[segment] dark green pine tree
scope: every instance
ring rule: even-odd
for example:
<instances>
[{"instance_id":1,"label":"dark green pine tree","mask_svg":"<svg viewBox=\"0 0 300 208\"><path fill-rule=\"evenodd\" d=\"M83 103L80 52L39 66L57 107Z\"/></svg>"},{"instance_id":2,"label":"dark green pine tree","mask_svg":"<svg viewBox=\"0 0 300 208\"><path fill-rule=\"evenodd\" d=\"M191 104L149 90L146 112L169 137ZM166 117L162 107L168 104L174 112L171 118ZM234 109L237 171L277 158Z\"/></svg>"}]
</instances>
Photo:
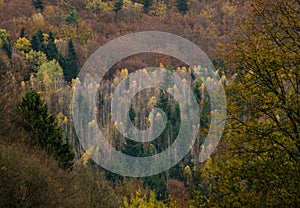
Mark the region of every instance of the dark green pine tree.
<instances>
[{"instance_id":1,"label":"dark green pine tree","mask_svg":"<svg viewBox=\"0 0 300 208\"><path fill-rule=\"evenodd\" d=\"M144 148L143 144L139 143L128 138L130 138L132 134L129 130L129 127L132 121L133 124L136 116L136 113L132 105L131 105L129 109L129 119L126 123L125 126L127 137L130 137L125 139L125 143L124 143L122 152L128 155L138 157L138 156L142 156L144 153Z\"/></svg>"},{"instance_id":2,"label":"dark green pine tree","mask_svg":"<svg viewBox=\"0 0 300 208\"><path fill-rule=\"evenodd\" d=\"M79 70L78 61L78 57L72 40L71 38L68 44L69 52L67 57L60 56L59 58L59 62L63 69L64 75L65 80L70 83L72 82L72 79L74 79L78 76Z\"/></svg>"},{"instance_id":3,"label":"dark green pine tree","mask_svg":"<svg viewBox=\"0 0 300 208\"><path fill-rule=\"evenodd\" d=\"M8 38L2 40L2 48L10 59L12 56L12 52L13 44L10 36L6 37Z\"/></svg>"},{"instance_id":4,"label":"dark green pine tree","mask_svg":"<svg viewBox=\"0 0 300 208\"><path fill-rule=\"evenodd\" d=\"M186 14L186 13L188 10L188 4L187 0L176 0L176 5L179 11L182 15Z\"/></svg>"},{"instance_id":5,"label":"dark green pine tree","mask_svg":"<svg viewBox=\"0 0 300 208\"><path fill-rule=\"evenodd\" d=\"M152 4L152 0L143 0L143 8L145 13L148 14L149 14L149 11Z\"/></svg>"},{"instance_id":6,"label":"dark green pine tree","mask_svg":"<svg viewBox=\"0 0 300 208\"><path fill-rule=\"evenodd\" d=\"M156 195L156 198L159 200L165 200L168 198L167 181L167 175L168 175L166 171L165 172L155 175L143 178L144 184L146 186L155 191Z\"/></svg>"},{"instance_id":7,"label":"dark green pine tree","mask_svg":"<svg viewBox=\"0 0 300 208\"><path fill-rule=\"evenodd\" d=\"M44 5L43 0L32 0L33 6L34 6L36 10L43 10L44 9Z\"/></svg>"},{"instance_id":8,"label":"dark green pine tree","mask_svg":"<svg viewBox=\"0 0 300 208\"><path fill-rule=\"evenodd\" d=\"M171 136L171 119L172 109L170 101L170 98L168 94L165 90L161 90L160 96L156 104L155 103L155 107L160 109L165 113L167 117L167 121L166 126L162 133L153 143L153 144L158 152L160 152L164 150L169 147L168 146L169 140Z\"/></svg>"},{"instance_id":9,"label":"dark green pine tree","mask_svg":"<svg viewBox=\"0 0 300 208\"><path fill-rule=\"evenodd\" d=\"M123 1L124 0L120 0L116 2L115 3L113 9L114 13L115 11L116 17L118 13L121 9L122 11Z\"/></svg>"},{"instance_id":10,"label":"dark green pine tree","mask_svg":"<svg viewBox=\"0 0 300 208\"><path fill-rule=\"evenodd\" d=\"M39 29L32 37L31 44L31 48L36 51L42 51L44 48L44 38L43 31Z\"/></svg>"},{"instance_id":11,"label":"dark green pine tree","mask_svg":"<svg viewBox=\"0 0 300 208\"><path fill-rule=\"evenodd\" d=\"M65 22L72 23L77 23L78 22L77 18L78 20L78 11L77 10L73 10L70 14L65 20L67 21Z\"/></svg>"},{"instance_id":12,"label":"dark green pine tree","mask_svg":"<svg viewBox=\"0 0 300 208\"><path fill-rule=\"evenodd\" d=\"M24 25L21 29L20 34L20 38L25 38L26 37L26 33Z\"/></svg>"},{"instance_id":13,"label":"dark green pine tree","mask_svg":"<svg viewBox=\"0 0 300 208\"><path fill-rule=\"evenodd\" d=\"M61 167L65 169L72 169L74 162L75 154L72 150L69 143L63 139L63 134L62 129L58 127L58 123L56 115L48 112L48 105L41 98L39 93L33 90L28 90L22 100L19 106L20 120L20 125L25 131L28 135L30 144L37 146L46 151L50 155L57 159Z\"/></svg>"},{"instance_id":14,"label":"dark green pine tree","mask_svg":"<svg viewBox=\"0 0 300 208\"><path fill-rule=\"evenodd\" d=\"M50 32L49 35L48 39L48 43L46 47L45 48L45 53L47 57L48 60L58 59L58 50L56 45L54 41L55 41L55 40L54 36L52 32Z\"/></svg>"}]
</instances>

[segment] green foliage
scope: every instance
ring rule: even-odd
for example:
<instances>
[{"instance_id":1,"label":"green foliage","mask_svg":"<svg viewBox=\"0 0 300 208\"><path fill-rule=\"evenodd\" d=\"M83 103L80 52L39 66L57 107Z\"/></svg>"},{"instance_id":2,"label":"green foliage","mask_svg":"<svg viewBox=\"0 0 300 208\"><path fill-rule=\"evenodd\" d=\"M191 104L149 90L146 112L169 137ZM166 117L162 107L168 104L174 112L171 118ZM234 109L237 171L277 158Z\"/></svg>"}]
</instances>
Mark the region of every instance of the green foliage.
<instances>
[{"instance_id":1,"label":"green foliage","mask_svg":"<svg viewBox=\"0 0 300 208\"><path fill-rule=\"evenodd\" d=\"M20 38L25 38L26 37L26 33L24 25L21 29L20 34Z\"/></svg>"},{"instance_id":2,"label":"green foliage","mask_svg":"<svg viewBox=\"0 0 300 208\"><path fill-rule=\"evenodd\" d=\"M48 42L45 48L45 53L47 57L48 60L52 60L54 59L58 60L59 55L57 47L55 43L55 39L53 33L51 32L49 33Z\"/></svg>"},{"instance_id":3,"label":"green foliage","mask_svg":"<svg viewBox=\"0 0 300 208\"><path fill-rule=\"evenodd\" d=\"M40 28L32 37L31 42L31 46L33 50L38 51L42 51L44 48L44 35L42 30Z\"/></svg>"},{"instance_id":4,"label":"green foliage","mask_svg":"<svg viewBox=\"0 0 300 208\"><path fill-rule=\"evenodd\" d=\"M168 174L166 170L165 172L155 175L146 177L143 179L145 186L150 188L151 190L155 191L157 200L166 200L168 197L168 193L167 186Z\"/></svg>"},{"instance_id":5,"label":"green foliage","mask_svg":"<svg viewBox=\"0 0 300 208\"><path fill-rule=\"evenodd\" d=\"M117 14L121 9L122 11L123 1L124 0L120 0L116 2L115 2L113 10L116 14L117 16Z\"/></svg>"},{"instance_id":6,"label":"green foliage","mask_svg":"<svg viewBox=\"0 0 300 208\"><path fill-rule=\"evenodd\" d=\"M299 131L300 127L299 116L299 91L300 63L295 51L300 45L296 40L300 33L296 28L299 28L298 13L300 6L299 1L267 1L257 0L252 6L252 11L245 21L241 22L240 28L243 32L243 36L234 36L232 44L225 46L231 49L226 58L227 63L236 74L236 78L227 88L228 99L230 103L227 108L230 119L224 134L224 140L223 147L213 162L207 162L202 171L202 181L209 185L206 190L206 200L202 201L202 206L226 207L294 207L299 205L300 170L300 147L299 143L300 137Z\"/></svg>"},{"instance_id":7,"label":"green foliage","mask_svg":"<svg viewBox=\"0 0 300 208\"><path fill-rule=\"evenodd\" d=\"M67 56L67 57L60 56L59 58L59 62L63 69L64 75L65 80L70 83L71 83L73 78L74 80L77 76L79 72L78 59L77 54L74 47L72 39L70 39L70 40L68 43L69 52Z\"/></svg>"},{"instance_id":8,"label":"green foliage","mask_svg":"<svg viewBox=\"0 0 300 208\"><path fill-rule=\"evenodd\" d=\"M77 10L73 10L65 20L67 21L65 22L72 23L77 23L78 21L78 11Z\"/></svg>"},{"instance_id":9,"label":"green foliage","mask_svg":"<svg viewBox=\"0 0 300 208\"><path fill-rule=\"evenodd\" d=\"M49 113L48 109L48 105L42 100L38 92L31 90L25 94L19 107L19 110L21 118L21 125L27 134L28 133L29 138L32 145L38 146L42 149L46 150L47 154L54 156L59 162L61 166L65 169L71 169L73 166L73 162L75 155L71 149L70 145L63 140L63 136L62 131L58 126L56 115Z\"/></svg>"},{"instance_id":10,"label":"green foliage","mask_svg":"<svg viewBox=\"0 0 300 208\"><path fill-rule=\"evenodd\" d=\"M39 52L31 50L30 52L25 54L25 60L30 72L30 73L35 74L38 70L41 65L47 62L47 58L45 54L44 53L39 51Z\"/></svg>"},{"instance_id":11,"label":"green foliage","mask_svg":"<svg viewBox=\"0 0 300 208\"><path fill-rule=\"evenodd\" d=\"M10 36L5 29L0 29L0 41L1 47L5 52L8 57L11 58L12 54L12 50L13 46L12 40Z\"/></svg>"},{"instance_id":12,"label":"green foliage","mask_svg":"<svg viewBox=\"0 0 300 208\"><path fill-rule=\"evenodd\" d=\"M152 0L143 0L143 4L144 12L147 14L149 14L149 11L152 4Z\"/></svg>"},{"instance_id":13,"label":"green foliage","mask_svg":"<svg viewBox=\"0 0 300 208\"><path fill-rule=\"evenodd\" d=\"M176 5L179 11L182 15L186 14L186 13L188 10L188 4L187 0L176 0Z\"/></svg>"},{"instance_id":14,"label":"green foliage","mask_svg":"<svg viewBox=\"0 0 300 208\"><path fill-rule=\"evenodd\" d=\"M130 199L124 198L124 203L123 201L124 208L164 208L167 206L163 204L163 203L156 200L155 197L155 193L153 192L151 192L149 197L148 197L139 190L140 191L137 191L135 195L132 195Z\"/></svg>"},{"instance_id":15,"label":"green foliage","mask_svg":"<svg viewBox=\"0 0 300 208\"><path fill-rule=\"evenodd\" d=\"M43 0L32 0L33 6L34 6L36 10L43 10L44 9L44 5Z\"/></svg>"},{"instance_id":16,"label":"green foliage","mask_svg":"<svg viewBox=\"0 0 300 208\"><path fill-rule=\"evenodd\" d=\"M78 59L77 54L74 47L72 39L70 39L70 40L68 43L69 52L67 57L64 57L60 56L59 61L59 62L63 69L64 75L65 80L70 83L71 83L73 78L74 80L77 76L79 72Z\"/></svg>"},{"instance_id":17,"label":"green foliage","mask_svg":"<svg viewBox=\"0 0 300 208\"><path fill-rule=\"evenodd\" d=\"M142 156L144 153L144 148L143 144L140 143L127 138L126 137L125 143L124 143L122 152L128 155L138 157L138 156ZM135 123L134 122L136 115L135 111L132 105L131 105L128 112L129 116L129 120L125 123L126 133L127 137L130 137L131 136L131 132L128 130L131 123Z\"/></svg>"},{"instance_id":18,"label":"green foliage","mask_svg":"<svg viewBox=\"0 0 300 208\"><path fill-rule=\"evenodd\" d=\"M37 73L36 74L36 80L42 82L42 84L45 88L45 90L57 90L61 85L62 80L63 82L63 71L61 67L57 61L55 60L53 60L42 64L39 68Z\"/></svg>"}]
</instances>

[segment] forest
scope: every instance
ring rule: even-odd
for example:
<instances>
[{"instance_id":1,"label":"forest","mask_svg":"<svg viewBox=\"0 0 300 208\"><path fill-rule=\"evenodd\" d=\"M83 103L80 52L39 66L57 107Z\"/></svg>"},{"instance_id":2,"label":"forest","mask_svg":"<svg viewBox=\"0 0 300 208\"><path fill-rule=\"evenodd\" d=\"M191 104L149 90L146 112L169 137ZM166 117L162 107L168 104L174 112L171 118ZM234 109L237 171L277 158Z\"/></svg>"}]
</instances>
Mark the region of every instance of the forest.
<instances>
[{"instance_id":1,"label":"forest","mask_svg":"<svg viewBox=\"0 0 300 208\"><path fill-rule=\"evenodd\" d=\"M298 207L300 203L300 0L78 0L0 0L0 207L35 207L166 208L233 207ZM200 79L189 65L174 57L156 53L146 53L134 54L119 61L110 68L100 83L91 83L85 87L96 94L96 107L90 110L89 101L92 93L79 92L75 106L73 98L81 83L80 73L88 60L98 48L119 37L141 31L159 31L177 35L190 41L201 49L211 61L216 71L204 80ZM185 85L189 86L196 100L200 119L196 132L195 141L187 154L168 170L144 177L132 177L114 173L98 164L94 156L101 157L101 145L88 148L81 142L94 137L95 131L85 134L77 131L76 125L83 129L93 129L98 126L109 144L122 154L143 158L164 152L175 142L178 134L191 135L193 130L188 126L193 110L182 108L173 93L176 88L172 73L177 75ZM214 116L218 116L211 106L212 99L207 84L211 83L212 77L219 77L219 83L224 89L226 97L226 118L224 130L217 147L204 162L199 157L201 150L210 147L206 140ZM137 82L132 82L129 76L141 68L158 67L164 69L163 75L142 71L144 82L157 82L160 87L144 89L135 94L130 104L124 123L118 124L113 120L112 112L114 93L123 82L127 93L138 90ZM139 142L130 139L133 133L129 130L131 126L144 130L149 129L154 119L160 119L162 114L166 116L165 127L159 132L159 122L151 130L156 140ZM94 111L96 119L80 119L73 112L77 108L85 114ZM128 164L121 166L138 170L151 164ZM118 96L117 102L125 105L124 96ZM120 125L126 134L119 130ZM84 79L93 77L88 74ZM209 73L204 69L200 68L205 73Z\"/></svg>"}]
</instances>

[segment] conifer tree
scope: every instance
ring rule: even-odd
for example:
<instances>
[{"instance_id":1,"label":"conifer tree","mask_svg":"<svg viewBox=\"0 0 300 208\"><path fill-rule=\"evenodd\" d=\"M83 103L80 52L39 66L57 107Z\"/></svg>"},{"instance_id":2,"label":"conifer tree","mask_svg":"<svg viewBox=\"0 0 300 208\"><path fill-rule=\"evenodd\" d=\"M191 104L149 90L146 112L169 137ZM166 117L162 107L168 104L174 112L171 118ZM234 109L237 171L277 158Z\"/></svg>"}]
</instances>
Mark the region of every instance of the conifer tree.
<instances>
[{"instance_id":1,"label":"conifer tree","mask_svg":"<svg viewBox=\"0 0 300 208\"><path fill-rule=\"evenodd\" d=\"M71 38L68 44L69 50L68 56L66 57L60 56L59 58L59 62L63 69L64 75L65 80L70 83L71 83L72 79L76 78L79 72L78 65L78 57L72 40Z\"/></svg>"},{"instance_id":2,"label":"conifer tree","mask_svg":"<svg viewBox=\"0 0 300 208\"><path fill-rule=\"evenodd\" d=\"M176 0L176 5L179 11L182 15L186 14L186 13L188 10L188 4L187 0Z\"/></svg>"},{"instance_id":3,"label":"conifer tree","mask_svg":"<svg viewBox=\"0 0 300 208\"><path fill-rule=\"evenodd\" d=\"M70 146L68 142L64 141L62 129L58 125L57 116L53 113L49 113L48 106L41 98L39 93L33 90L27 91L19 106L19 110L21 117L20 123L22 127L28 135L30 144L37 146L46 151L50 155L57 159L62 168L66 169L70 169L73 167L74 159L75 155Z\"/></svg>"},{"instance_id":4,"label":"conifer tree","mask_svg":"<svg viewBox=\"0 0 300 208\"><path fill-rule=\"evenodd\" d=\"M142 156L144 153L144 149L143 144L140 143L132 140L130 138L126 138L125 143L123 147L123 153L124 153L131 156L137 156L135 157ZM129 109L129 119L126 123L126 133L128 136L129 137L131 136L131 132L128 130L131 123L132 122L134 122L136 115L136 113L132 105L131 105Z\"/></svg>"},{"instance_id":5,"label":"conifer tree","mask_svg":"<svg viewBox=\"0 0 300 208\"><path fill-rule=\"evenodd\" d=\"M123 0L118 0L120 1L117 1L114 5L113 11L114 11L116 15L116 17L118 13L122 8L123 4Z\"/></svg>"},{"instance_id":6,"label":"conifer tree","mask_svg":"<svg viewBox=\"0 0 300 208\"><path fill-rule=\"evenodd\" d=\"M44 5L43 0L32 0L33 6L34 6L36 10L43 10L44 9Z\"/></svg>"},{"instance_id":7,"label":"conifer tree","mask_svg":"<svg viewBox=\"0 0 300 208\"><path fill-rule=\"evenodd\" d=\"M52 32L50 32L49 35L48 39L48 43L46 47L45 48L45 53L47 57L48 60L58 59L58 50L56 45L54 41L55 41L55 40L54 36Z\"/></svg>"},{"instance_id":8,"label":"conifer tree","mask_svg":"<svg viewBox=\"0 0 300 208\"><path fill-rule=\"evenodd\" d=\"M147 14L149 14L149 10L152 4L152 0L144 0L143 3L144 12Z\"/></svg>"},{"instance_id":9,"label":"conifer tree","mask_svg":"<svg viewBox=\"0 0 300 208\"><path fill-rule=\"evenodd\" d=\"M73 10L70 14L66 19L67 22L70 23L77 23L78 13L78 11L77 10Z\"/></svg>"},{"instance_id":10,"label":"conifer tree","mask_svg":"<svg viewBox=\"0 0 300 208\"><path fill-rule=\"evenodd\" d=\"M12 41L10 37L6 37L8 38L2 42L2 48L6 53L9 58L13 57L12 56Z\"/></svg>"},{"instance_id":11,"label":"conifer tree","mask_svg":"<svg viewBox=\"0 0 300 208\"><path fill-rule=\"evenodd\" d=\"M5 29L0 29L0 45L10 59L12 55L12 46L13 44L10 36Z\"/></svg>"},{"instance_id":12,"label":"conifer tree","mask_svg":"<svg viewBox=\"0 0 300 208\"><path fill-rule=\"evenodd\" d=\"M44 39L43 32L42 30L38 30L32 37L31 44L32 49L36 51L42 51L44 47Z\"/></svg>"},{"instance_id":13,"label":"conifer tree","mask_svg":"<svg viewBox=\"0 0 300 208\"><path fill-rule=\"evenodd\" d=\"M25 27L22 27L20 33L20 38L25 38L26 36L26 34Z\"/></svg>"}]
</instances>

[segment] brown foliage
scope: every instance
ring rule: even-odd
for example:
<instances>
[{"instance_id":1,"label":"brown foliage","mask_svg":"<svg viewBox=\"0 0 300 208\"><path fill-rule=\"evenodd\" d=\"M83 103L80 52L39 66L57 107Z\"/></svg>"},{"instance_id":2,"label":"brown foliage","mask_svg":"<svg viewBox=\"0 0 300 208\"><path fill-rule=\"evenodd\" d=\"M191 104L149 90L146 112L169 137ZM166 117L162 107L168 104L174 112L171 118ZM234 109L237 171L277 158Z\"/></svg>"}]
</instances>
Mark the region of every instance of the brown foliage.
<instances>
[{"instance_id":1,"label":"brown foliage","mask_svg":"<svg viewBox=\"0 0 300 208\"><path fill-rule=\"evenodd\" d=\"M172 199L177 201L179 202L188 201L190 198L189 193L187 189L182 182L173 179L169 179L168 182L167 187Z\"/></svg>"}]
</instances>

